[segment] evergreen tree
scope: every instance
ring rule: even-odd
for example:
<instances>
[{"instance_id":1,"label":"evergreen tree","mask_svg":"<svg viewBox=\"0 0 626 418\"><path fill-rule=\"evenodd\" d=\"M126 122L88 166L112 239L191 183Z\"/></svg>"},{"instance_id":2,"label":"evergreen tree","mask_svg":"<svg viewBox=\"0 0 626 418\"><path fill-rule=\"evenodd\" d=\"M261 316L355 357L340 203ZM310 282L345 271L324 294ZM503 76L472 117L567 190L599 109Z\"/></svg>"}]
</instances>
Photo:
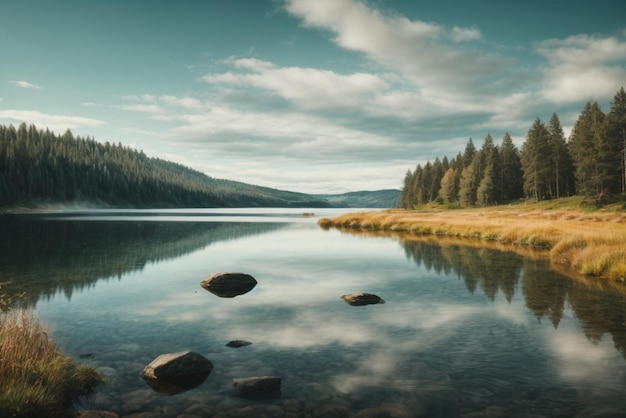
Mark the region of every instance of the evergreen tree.
<instances>
[{"instance_id":1,"label":"evergreen tree","mask_svg":"<svg viewBox=\"0 0 626 418\"><path fill-rule=\"evenodd\" d=\"M481 181L477 190L477 204L484 206L489 205L494 203L495 201L496 186L494 182L494 176L495 172L493 163L490 162L485 169L483 177Z\"/></svg>"},{"instance_id":2,"label":"evergreen tree","mask_svg":"<svg viewBox=\"0 0 626 418\"><path fill-rule=\"evenodd\" d=\"M456 170L452 168L448 168L441 180L440 185L439 197L446 203L453 203L457 201L458 191L458 185L456 181Z\"/></svg>"},{"instance_id":3,"label":"evergreen tree","mask_svg":"<svg viewBox=\"0 0 626 418\"><path fill-rule=\"evenodd\" d=\"M557 114L554 112L547 126L550 144L550 158L553 166L550 174L551 178L549 187L550 195L557 198L571 193L571 186L573 178L571 175L572 171L572 165L567 146L566 139Z\"/></svg>"},{"instance_id":4,"label":"evergreen tree","mask_svg":"<svg viewBox=\"0 0 626 418\"><path fill-rule=\"evenodd\" d=\"M469 166L472 162L473 161L477 151L476 150L475 146L474 146L472 138L470 137L466 145L464 152L462 156L461 161L462 166L461 169L463 169Z\"/></svg>"},{"instance_id":5,"label":"evergreen tree","mask_svg":"<svg viewBox=\"0 0 626 418\"><path fill-rule=\"evenodd\" d=\"M537 201L544 199L548 193L548 189L549 185L548 176L552 169L550 161L545 157L549 155L550 149L549 134L546 127L541 120L537 118L528 132L526 139L522 147L521 154L521 161L523 173L524 184L523 188L527 196L531 196Z\"/></svg>"},{"instance_id":6,"label":"evergreen tree","mask_svg":"<svg viewBox=\"0 0 626 418\"><path fill-rule=\"evenodd\" d=\"M433 163L431 177L429 186L429 190L428 201L434 201L438 196L441 185L441 181L444 175L443 166L439 158L437 156Z\"/></svg>"},{"instance_id":7,"label":"evergreen tree","mask_svg":"<svg viewBox=\"0 0 626 418\"><path fill-rule=\"evenodd\" d=\"M523 194L522 172L519 151L515 146L509 133L504 134L501 145L499 148L501 165L500 170L499 183L500 201L505 202L520 198Z\"/></svg>"},{"instance_id":8,"label":"evergreen tree","mask_svg":"<svg viewBox=\"0 0 626 418\"><path fill-rule=\"evenodd\" d=\"M618 173L615 175L615 179L612 184L611 191L617 191L626 192L626 93L622 87L615 95L606 119L606 134L609 138L611 150L611 156L614 157L613 166Z\"/></svg>"},{"instance_id":9,"label":"evergreen tree","mask_svg":"<svg viewBox=\"0 0 626 418\"><path fill-rule=\"evenodd\" d=\"M459 195L458 200L461 205L465 207L470 207L474 205L476 201L476 194L477 186L475 183L476 178L475 173L476 170L474 162L467 167L463 168L461 175L460 183L459 188Z\"/></svg>"},{"instance_id":10,"label":"evergreen tree","mask_svg":"<svg viewBox=\"0 0 626 418\"><path fill-rule=\"evenodd\" d=\"M411 209L413 206L413 174L411 170L407 170L404 180L400 198L400 204L402 208L407 209Z\"/></svg>"},{"instance_id":11,"label":"evergreen tree","mask_svg":"<svg viewBox=\"0 0 626 418\"><path fill-rule=\"evenodd\" d=\"M576 184L577 192L586 196L599 196L606 191L607 184L610 180L611 164L607 159L610 152L608 148L608 141L606 141L604 120L605 116L597 102L587 102L575 125L568 145L575 169Z\"/></svg>"}]
</instances>

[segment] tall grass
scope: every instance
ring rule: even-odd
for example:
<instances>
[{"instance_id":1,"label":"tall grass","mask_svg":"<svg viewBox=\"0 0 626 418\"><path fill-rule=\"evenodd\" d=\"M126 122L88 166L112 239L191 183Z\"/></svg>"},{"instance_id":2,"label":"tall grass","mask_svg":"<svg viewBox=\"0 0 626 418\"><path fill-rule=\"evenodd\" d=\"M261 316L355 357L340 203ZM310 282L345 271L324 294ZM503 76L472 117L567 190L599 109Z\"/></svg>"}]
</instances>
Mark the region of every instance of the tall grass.
<instances>
[{"instance_id":1,"label":"tall grass","mask_svg":"<svg viewBox=\"0 0 626 418\"><path fill-rule=\"evenodd\" d=\"M389 231L441 237L445 236L495 242L509 245L524 246L549 250L551 261L560 265L567 265L580 274L624 281L626 280L626 212L588 212L578 209L567 208L551 209L539 209L535 207L524 209L519 207L507 208L496 208L461 210L433 210L417 211L389 210L346 214L333 219L321 219L318 224L324 228L337 228L347 230Z\"/></svg>"},{"instance_id":2,"label":"tall grass","mask_svg":"<svg viewBox=\"0 0 626 418\"><path fill-rule=\"evenodd\" d=\"M0 417L71 417L71 404L81 396L89 394L102 379L94 368L86 366L80 366L60 351L50 337L46 328L27 311L19 309L12 311L0 313Z\"/></svg>"}]
</instances>

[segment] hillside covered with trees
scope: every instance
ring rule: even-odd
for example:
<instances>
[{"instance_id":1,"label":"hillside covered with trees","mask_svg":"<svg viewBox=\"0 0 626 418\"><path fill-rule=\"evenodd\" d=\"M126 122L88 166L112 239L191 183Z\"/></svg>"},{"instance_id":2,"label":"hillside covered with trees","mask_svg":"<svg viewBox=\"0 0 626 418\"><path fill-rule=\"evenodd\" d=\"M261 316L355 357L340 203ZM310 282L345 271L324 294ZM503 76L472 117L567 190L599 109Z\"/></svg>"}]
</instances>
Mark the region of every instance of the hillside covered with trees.
<instances>
[{"instance_id":1,"label":"hillside covered with trees","mask_svg":"<svg viewBox=\"0 0 626 418\"><path fill-rule=\"evenodd\" d=\"M188 207L323 207L330 206L327 201L309 195L267 188L234 181L216 179L182 165L151 157L121 144L99 143L93 139L74 136L68 129L63 135L56 135L48 130L38 130L35 126L22 123L19 127L0 125L0 207L33 206L73 203L115 207L155 208Z\"/></svg>"},{"instance_id":2,"label":"hillside covered with trees","mask_svg":"<svg viewBox=\"0 0 626 418\"><path fill-rule=\"evenodd\" d=\"M400 206L408 209L431 202L462 207L483 206L503 203L523 198L541 200L576 195L580 195L597 199L626 192L626 94L623 87L615 95L608 113L603 112L597 102L588 102L581 112L568 139L566 139L557 114L553 114L547 124L537 118L530 128L522 147L518 150L509 134L505 133L500 144L496 145L491 135L487 134L480 148L476 148L471 137L463 152L451 159L446 156L416 167L413 171L408 170L405 176L400 199Z\"/></svg>"}]
</instances>

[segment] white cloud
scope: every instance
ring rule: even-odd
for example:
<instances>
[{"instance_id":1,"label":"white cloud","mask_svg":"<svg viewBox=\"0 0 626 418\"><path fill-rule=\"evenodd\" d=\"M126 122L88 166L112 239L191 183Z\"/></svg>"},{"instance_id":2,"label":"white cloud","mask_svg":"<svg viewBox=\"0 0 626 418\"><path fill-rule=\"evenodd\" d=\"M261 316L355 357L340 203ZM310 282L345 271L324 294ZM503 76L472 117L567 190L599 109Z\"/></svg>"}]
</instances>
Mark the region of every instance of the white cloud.
<instances>
[{"instance_id":1,"label":"white cloud","mask_svg":"<svg viewBox=\"0 0 626 418\"><path fill-rule=\"evenodd\" d=\"M475 28L468 28L454 27L451 32L450 37L453 41L458 42L463 42L474 41L482 39L482 34L479 29Z\"/></svg>"},{"instance_id":2,"label":"white cloud","mask_svg":"<svg viewBox=\"0 0 626 418\"><path fill-rule=\"evenodd\" d=\"M200 110L204 107L203 103L199 100L195 98L189 97L184 97L180 98L175 96L166 95L159 98L165 105L169 105L181 107L185 109L194 110Z\"/></svg>"},{"instance_id":3,"label":"white cloud","mask_svg":"<svg viewBox=\"0 0 626 418\"><path fill-rule=\"evenodd\" d=\"M619 87L626 83L626 68L624 64L626 57L626 41L613 37L605 37L586 35L577 35L562 39L553 39L541 42L536 47L536 52L544 57L548 61L542 93L543 98L555 102L582 102L600 97L612 97Z\"/></svg>"},{"instance_id":4,"label":"white cloud","mask_svg":"<svg viewBox=\"0 0 626 418\"><path fill-rule=\"evenodd\" d=\"M11 83L19 87L27 89L40 89L40 85L39 87L38 85L22 80L18 81L11 81Z\"/></svg>"},{"instance_id":5,"label":"white cloud","mask_svg":"<svg viewBox=\"0 0 626 418\"><path fill-rule=\"evenodd\" d=\"M48 114L36 111L24 110L0 110L0 121L2 119L36 125L39 129L46 128L59 132L68 129L75 129L85 127L97 127L103 125L105 122L95 119L77 116L57 115Z\"/></svg>"},{"instance_id":6,"label":"white cloud","mask_svg":"<svg viewBox=\"0 0 626 418\"><path fill-rule=\"evenodd\" d=\"M355 0L326 0L320 1L298 0L287 0L285 7L289 13L302 19L306 26L328 30L335 35L334 42L346 49L363 53L371 60L384 67L402 73L405 78L421 88L434 90L438 89L453 90L461 88L467 90L479 87L485 88L489 86L483 82L481 87L474 85L478 80L498 76L512 64L511 60L476 50L462 48L446 43L446 38L456 42L467 41L480 39L481 35L479 29L455 27L451 29L436 24L415 20L410 20L402 16L384 14L380 11L369 7L366 3Z\"/></svg>"},{"instance_id":7,"label":"white cloud","mask_svg":"<svg viewBox=\"0 0 626 418\"><path fill-rule=\"evenodd\" d=\"M278 67L269 62L245 58L233 59L229 61L235 68L250 70L250 72L211 74L206 75L200 79L211 84L226 84L238 87L246 86L264 89L303 108L319 108L353 106L368 100L371 95L378 94L388 87L388 83L380 77L372 74L364 73L358 73L343 75L327 70L298 67Z\"/></svg>"},{"instance_id":8,"label":"white cloud","mask_svg":"<svg viewBox=\"0 0 626 418\"><path fill-rule=\"evenodd\" d=\"M153 104L144 104L138 103L140 104L136 104L121 106L120 109L148 113L153 113L157 114L161 113L165 113L165 109L160 106Z\"/></svg>"}]
</instances>

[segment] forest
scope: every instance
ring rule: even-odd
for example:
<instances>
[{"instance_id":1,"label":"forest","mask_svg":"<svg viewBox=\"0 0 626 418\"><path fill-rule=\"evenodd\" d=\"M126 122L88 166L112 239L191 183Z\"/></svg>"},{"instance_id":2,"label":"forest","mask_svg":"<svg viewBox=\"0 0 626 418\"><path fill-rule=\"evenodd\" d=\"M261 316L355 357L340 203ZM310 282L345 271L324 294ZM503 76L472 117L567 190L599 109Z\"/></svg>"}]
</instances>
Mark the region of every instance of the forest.
<instances>
[{"instance_id":1,"label":"forest","mask_svg":"<svg viewBox=\"0 0 626 418\"><path fill-rule=\"evenodd\" d=\"M570 137L566 138L557 114L553 113L547 124L537 117L532 124L520 149L515 146L510 135L505 133L499 145L495 144L492 135L488 133L479 149L470 137L463 152L450 159L446 156L407 171L404 179L399 205L407 209L434 202L452 207L471 207L493 205L524 199L531 199L537 201L575 195L581 195L599 201L610 196L624 196L626 189L626 94L623 87L615 94L608 113L604 113L597 102L587 102L574 125Z\"/></svg>"},{"instance_id":2,"label":"forest","mask_svg":"<svg viewBox=\"0 0 626 418\"><path fill-rule=\"evenodd\" d=\"M33 125L22 123L17 127L0 125L0 208L27 207L69 203L105 207L147 208L200 207L323 207L330 206L327 201L304 194L262 187L234 181L213 178L202 173L179 164L152 157L121 144L100 143L91 138L75 137L69 129L61 135L57 135L47 129L39 130Z\"/></svg>"}]
</instances>

